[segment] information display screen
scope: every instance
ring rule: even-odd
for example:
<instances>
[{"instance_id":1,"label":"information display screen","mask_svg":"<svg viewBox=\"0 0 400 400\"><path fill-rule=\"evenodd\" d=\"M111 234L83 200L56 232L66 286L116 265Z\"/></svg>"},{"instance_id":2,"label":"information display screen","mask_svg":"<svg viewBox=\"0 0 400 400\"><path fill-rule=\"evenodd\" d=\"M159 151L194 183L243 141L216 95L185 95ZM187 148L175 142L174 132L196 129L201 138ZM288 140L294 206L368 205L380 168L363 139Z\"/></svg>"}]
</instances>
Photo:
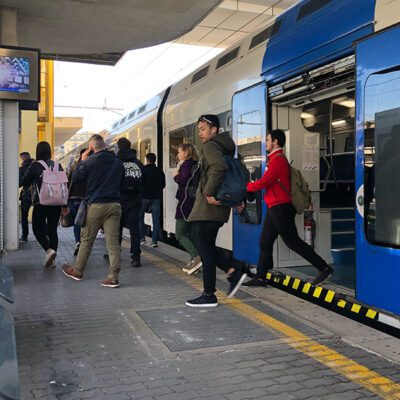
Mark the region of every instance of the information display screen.
<instances>
[{"instance_id":1,"label":"information display screen","mask_svg":"<svg viewBox=\"0 0 400 400\"><path fill-rule=\"evenodd\" d=\"M28 101L39 101L39 51L30 49L10 47L0 47L0 99Z\"/></svg>"}]
</instances>

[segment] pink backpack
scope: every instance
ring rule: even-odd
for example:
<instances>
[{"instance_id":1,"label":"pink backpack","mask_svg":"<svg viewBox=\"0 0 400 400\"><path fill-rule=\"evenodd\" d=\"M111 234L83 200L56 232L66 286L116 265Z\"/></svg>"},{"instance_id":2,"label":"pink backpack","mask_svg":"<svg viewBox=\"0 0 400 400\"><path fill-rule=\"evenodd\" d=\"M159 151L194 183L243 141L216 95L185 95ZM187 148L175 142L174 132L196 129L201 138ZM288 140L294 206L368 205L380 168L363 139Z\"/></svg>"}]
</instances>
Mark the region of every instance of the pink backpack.
<instances>
[{"instance_id":1,"label":"pink backpack","mask_svg":"<svg viewBox=\"0 0 400 400\"><path fill-rule=\"evenodd\" d=\"M38 189L39 202L41 205L52 206L63 206L67 205L69 193L68 192L68 179L65 171L59 171L59 164L56 160L54 163L54 167L50 168L44 161L40 160L36 162L39 162L44 168L42 176L42 185L40 191Z\"/></svg>"}]
</instances>

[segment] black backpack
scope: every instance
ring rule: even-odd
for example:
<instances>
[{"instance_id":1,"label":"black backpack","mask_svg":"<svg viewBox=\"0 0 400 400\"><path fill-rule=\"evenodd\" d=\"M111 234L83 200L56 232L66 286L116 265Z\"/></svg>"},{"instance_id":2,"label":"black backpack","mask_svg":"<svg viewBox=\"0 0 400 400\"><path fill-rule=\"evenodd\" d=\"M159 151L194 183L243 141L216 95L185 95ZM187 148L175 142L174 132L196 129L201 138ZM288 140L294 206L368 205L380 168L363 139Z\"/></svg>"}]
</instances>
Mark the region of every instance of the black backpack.
<instances>
[{"instance_id":1,"label":"black backpack","mask_svg":"<svg viewBox=\"0 0 400 400\"><path fill-rule=\"evenodd\" d=\"M189 198L195 198L201 174L200 168L200 164L198 162L194 162L191 168L191 176L186 185L185 191L187 194Z\"/></svg>"},{"instance_id":2,"label":"black backpack","mask_svg":"<svg viewBox=\"0 0 400 400\"><path fill-rule=\"evenodd\" d=\"M224 155L224 158L227 169L225 173L223 181L217 191L215 198L220 201L223 206L234 207L238 205L247 198L247 176L244 165L236 158L230 155ZM216 142L215 142L221 147L223 146Z\"/></svg>"},{"instance_id":3,"label":"black backpack","mask_svg":"<svg viewBox=\"0 0 400 400\"><path fill-rule=\"evenodd\" d=\"M123 193L128 194L138 194L142 192L142 187L143 175L142 170L138 164L134 161L124 161L123 163L125 171L124 185L123 189Z\"/></svg>"}]
</instances>

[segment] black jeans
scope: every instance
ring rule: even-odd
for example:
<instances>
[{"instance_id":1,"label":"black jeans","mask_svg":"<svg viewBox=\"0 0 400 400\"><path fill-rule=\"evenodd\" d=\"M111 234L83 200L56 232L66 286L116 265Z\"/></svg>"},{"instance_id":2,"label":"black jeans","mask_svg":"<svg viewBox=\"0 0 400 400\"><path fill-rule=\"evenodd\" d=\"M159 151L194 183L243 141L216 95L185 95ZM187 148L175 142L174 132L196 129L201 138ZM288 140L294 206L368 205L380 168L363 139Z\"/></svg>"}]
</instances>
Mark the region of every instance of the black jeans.
<instances>
[{"instance_id":1,"label":"black jeans","mask_svg":"<svg viewBox=\"0 0 400 400\"><path fill-rule=\"evenodd\" d=\"M29 234L29 229L28 218L29 212L31 205L31 199L27 198L28 199L22 198L21 201L21 218L22 234L22 238L27 239Z\"/></svg>"},{"instance_id":2,"label":"black jeans","mask_svg":"<svg viewBox=\"0 0 400 400\"><path fill-rule=\"evenodd\" d=\"M320 271L324 269L327 265L326 261L321 258L313 249L299 237L295 223L295 219L296 211L291 203L274 206L268 209L264 221L259 243L260 248L260 252L257 269L257 277L261 279L266 279L266 274L268 270L273 268L273 245L279 234L287 246L305 259Z\"/></svg>"},{"instance_id":3,"label":"black jeans","mask_svg":"<svg viewBox=\"0 0 400 400\"><path fill-rule=\"evenodd\" d=\"M37 240L46 252L50 248L57 251L58 245L58 239L57 228L61 213L61 206L44 206L39 204L35 204L33 208L32 219L32 224L33 232ZM45 224L47 219L47 225Z\"/></svg>"},{"instance_id":4,"label":"black jeans","mask_svg":"<svg viewBox=\"0 0 400 400\"><path fill-rule=\"evenodd\" d=\"M219 229L222 227L223 223L214 221L192 221L192 227L196 241L195 245L196 245L198 252L203 264L203 278L204 292L207 294L214 294L216 290L216 266L226 272L232 267L229 259L224 252L216 247L216 240Z\"/></svg>"},{"instance_id":5,"label":"black jeans","mask_svg":"<svg viewBox=\"0 0 400 400\"><path fill-rule=\"evenodd\" d=\"M121 215L120 232L120 242L122 242L122 232L124 225L128 228L130 232L131 246L130 251L132 260L140 260L141 249L140 248L140 219L142 204L142 200L141 196L134 200L128 200L122 199L121 202L122 211Z\"/></svg>"}]
</instances>

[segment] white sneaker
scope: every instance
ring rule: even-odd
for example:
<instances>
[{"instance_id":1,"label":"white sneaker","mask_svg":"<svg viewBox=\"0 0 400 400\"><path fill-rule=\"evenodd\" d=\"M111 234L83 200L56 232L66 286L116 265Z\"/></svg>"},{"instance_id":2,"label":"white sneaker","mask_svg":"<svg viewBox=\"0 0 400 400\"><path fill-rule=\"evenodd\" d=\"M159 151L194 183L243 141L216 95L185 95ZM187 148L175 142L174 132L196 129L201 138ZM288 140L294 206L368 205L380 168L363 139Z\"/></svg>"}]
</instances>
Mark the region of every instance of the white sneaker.
<instances>
[{"instance_id":1,"label":"white sneaker","mask_svg":"<svg viewBox=\"0 0 400 400\"><path fill-rule=\"evenodd\" d=\"M152 248L157 248L158 247L158 243L156 242L152 242L151 245Z\"/></svg>"},{"instance_id":2,"label":"white sneaker","mask_svg":"<svg viewBox=\"0 0 400 400\"><path fill-rule=\"evenodd\" d=\"M46 268L48 268L52 266L55 260L57 254L52 248L48 249L46 253L47 253L44 264L45 269Z\"/></svg>"},{"instance_id":3,"label":"white sneaker","mask_svg":"<svg viewBox=\"0 0 400 400\"><path fill-rule=\"evenodd\" d=\"M142 239L140 242L141 245L145 245L146 243L146 239Z\"/></svg>"},{"instance_id":4,"label":"white sneaker","mask_svg":"<svg viewBox=\"0 0 400 400\"><path fill-rule=\"evenodd\" d=\"M200 257L198 256L196 256L192 261L192 265L191 269L187 272L188 274L189 275L190 275L198 271L202 266L202 262Z\"/></svg>"},{"instance_id":5,"label":"white sneaker","mask_svg":"<svg viewBox=\"0 0 400 400\"><path fill-rule=\"evenodd\" d=\"M186 273L188 273L191 268L193 267L193 263L194 259L191 259L193 260L189 260L191 261L185 265L186 266L182 268L182 271Z\"/></svg>"}]
</instances>

